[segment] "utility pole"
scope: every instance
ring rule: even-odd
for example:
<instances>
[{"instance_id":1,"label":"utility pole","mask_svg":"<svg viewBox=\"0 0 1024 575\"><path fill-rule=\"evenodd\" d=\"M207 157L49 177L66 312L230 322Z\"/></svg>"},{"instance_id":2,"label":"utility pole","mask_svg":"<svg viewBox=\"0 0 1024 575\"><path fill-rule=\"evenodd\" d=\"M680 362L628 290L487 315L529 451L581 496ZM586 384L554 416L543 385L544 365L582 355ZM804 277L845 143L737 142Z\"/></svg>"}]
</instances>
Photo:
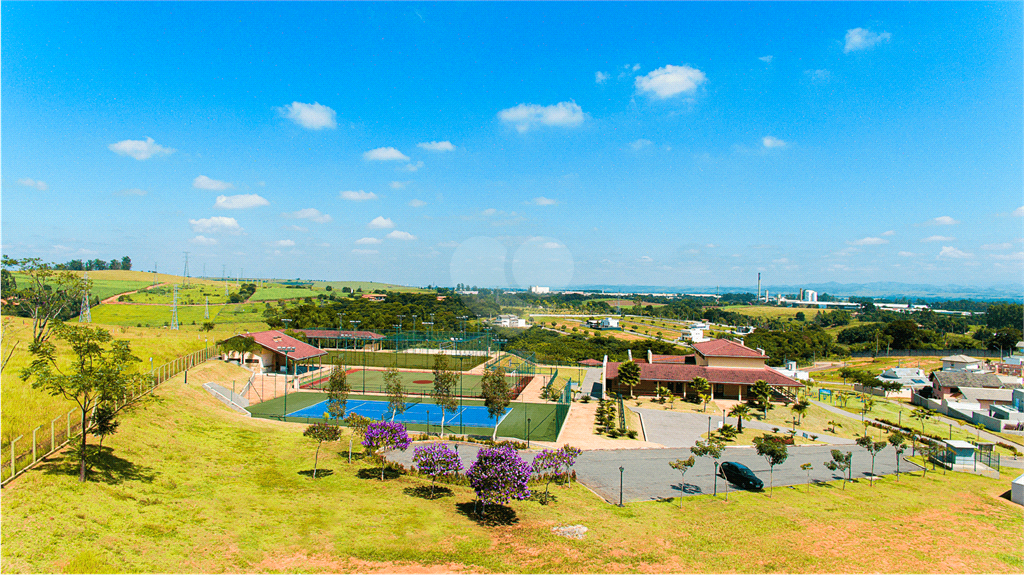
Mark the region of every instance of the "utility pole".
<instances>
[{"instance_id":1,"label":"utility pole","mask_svg":"<svg viewBox=\"0 0 1024 575\"><path fill-rule=\"evenodd\" d=\"M84 322L91 323L91 312L89 302L89 292L88 290L84 293L79 319L80 323ZM88 282L88 271L86 271L83 278L85 282Z\"/></svg>"},{"instance_id":2,"label":"utility pole","mask_svg":"<svg viewBox=\"0 0 1024 575\"><path fill-rule=\"evenodd\" d=\"M173 289L172 316L171 322L170 329L174 330L178 330L178 322L177 299L177 292L178 286L174 284Z\"/></svg>"},{"instance_id":3,"label":"utility pole","mask_svg":"<svg viewBox=\"0 0 1024 575\"><path fill-rule=\"evenodd\" d=\"M185 251L184 254L184 274L185 278L183 282L185 286L189 284L189 267L188 263L189 257L189 252Z\"/></svg>"}]
</instances>

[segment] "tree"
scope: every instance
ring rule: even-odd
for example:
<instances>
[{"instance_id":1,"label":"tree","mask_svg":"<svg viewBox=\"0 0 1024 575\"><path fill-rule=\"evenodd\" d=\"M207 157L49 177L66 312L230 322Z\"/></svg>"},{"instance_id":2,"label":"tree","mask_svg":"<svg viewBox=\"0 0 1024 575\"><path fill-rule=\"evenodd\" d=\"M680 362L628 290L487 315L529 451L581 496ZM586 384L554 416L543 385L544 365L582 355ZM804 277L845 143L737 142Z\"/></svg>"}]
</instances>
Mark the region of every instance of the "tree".
<instances>
[{"instance_id":1,"label":"tree","mask_svg":"<svg viewBox=\"0 0 1024 575\"><path fill-rule=\"evenodd\" d=\"M809 494L810 481L809 476L809 472L813 469L813 465L810 463L805 463L800 466L801 469L806 471L807 475L807 491Z\"/></svg>"},{"instance_id":2,"label":"tree","mask_svg":"<svg viewBox=\"0 0 1024 575\"><path fill-rule=\"evenodd\" d=\"M872 460L871 469L871 485L873 488L874 472L874 466L876 455L888 445L885 441L874 442L868 435L865 435L856 439L856 443L867 450L871 456Z\"/></svg>"},{"instance_id":3,"label":"tree","mask_svg":"<svg viewBox=\"0 0 1024 575\"><path fill-rule=\"evenodd\" d=\"M132 264L130 256L124 256L121 260L121 270L131 270Z\"/></svg>"},{"instance_id":4,"label":"tree","mask_svg":"<svg viewBox=\"0 0 1024 575\"><path fill-rule=\"evenodd\" d=\"M0 272L0 293L5 297L11 297L17 290L17 284L14 276L8 269L2 269Z\"/></svg>"},{"instance_id":5,"label":"tree","mask_svg":"<svg viewBox=\"0 0 1024 575\"><path fill-rule=\"evenodd\" d=\"M348 397L351 391L351 387L347 380L347 371L345 366L335 366L328 380L326 390L328 398L328 417L335 419L344 419L346 411Z\"/></svg>"},{"instance_id":6,"label":"tree","mask_svg":"<svg viewBox=\"0 0 1024 575\"><path fill-rule=\"evenodd\" d=\"M456 475L464 468L456 450L450 449L447 444L433 443L428 445L417 447L414 452L413 462L419 472L431 477L431 498L434 497L435 482L438 477L447 477Z\"/></svg>"},{"instance_id":7,"label":"tree","mask_svg":"<svg viewBox=\"0 0 1024 575\"><path fill-rule=\"evenodd\" d=\"M835 433L837 427L843 427L842 424L837 421L833 420L830 420L826 423L830 426L829 429L832 433Z\"/></svg>"},{"instance_id":8,"label":"tree","mask_svg":"<svg viewBox=\"0 0 1024 575\"><path fill-rule=\"evenodd\" d=\"M806 414L809 410L811 405L808 401L804 400L800 400L793 404L791 410L796 413L799 417L798 423L802 423L802 419Z\"/></svg>"},{"instance_id":9,"label":"tree","mask_svg":"<svg viewBox=\"0 0 1024 575\"><path fill-rule=\"evenodd\" d=\"M384 374L385 390L389 400L389 408L392 412L392 422L396 415L404 413L407 408L405 397L405 391L402 384L401 376L398 370L395 366L391 366L386 369Z\"/></svg>"},{"instance_id":10,"label":"tree","mask_svg":"<svg viewBox=\"0 0 1024 575\"><path fill-rule=\"evenodd\" d=\"M341 435L341 430L336 426L321 422L310 425L304 430L303 436L316 440L317 444L313 474L314 481L317 476L318 457L322 443L326 441L330 442L337 441Z\"/></svg>"},{"instance_id":11,"label":"tree","mask_svg":"<svg viewBox=\"0 0 1024 575\"><path fill-rule=\"evenodd\" d=\"M569 478L569 470L582 450L565 445L557 450L544 450L534 458L532 463L533 471L546 476L546 482L543 503L547 503L549 499L549 488L551 481L563 477Z\"/></svg>"},{"instance_id":12,"label":"tree","mask_svg":"<svg viewBox=\"0 0 1024 575\"><path fill-rule=\"evenodd\" d=\"M706 403L711 399L705 400L703 398L708 395L711 388L707 379L702 377L696 377L690 382L690 386L701 399L704 405L704 410L706 410Z\"/></svg>"},{"instance_id":13,"label":"tree","mask_svg":"<svg viewBox=\"0 0 1024 575\"><path fill-rule=\"evenodd\" d=\"M73 358L69 367L63 360L59 368L56 347L52 342L42 341L31 350L35 358L32 363L21 371L22 380L34 379L31 386L75 402L81 411L82 434L79 452L80 460L80 482L86 481L88 421L88 413L95 407L104 403L123 399L128 389L139 381L139 376L133 365L141 360L132 354L128 341L113 339L109 332L104 329L58 323L52 330L58 340L64 342L70 347Z\"/></svg>"},{"instance_id":14,"label":"tree","mask_svg":"<svg viewBox=\"0 0 1024 575\"><path fill-rule=\"evenodd\" d=\"M621 364L618 369L618 380L619 388L626 385L630 390L630 397L633 398L633 388L640 383L640 369L639 365L632 361L628 361Z\"/></svg>"},{"instance_id":15,"label":"tree","mask_svg":"<svg viewBox=\"0 0 1024 575\"><path fill-rule=\"evenodd\" d=\"M932 415L930 411L922 407L917 407L910 415L911 418L920 421L923 435L925 433L924 428L926 421L931 419Z\"/></svg>"},{"instance_id":16,"label":"tree","mask_svg":"<svg viewBox=\"0 0 1024 575\"><path fill-rule=\"evenodd\" d=\"M440 353L435 356L433 369L434 381L434 386L432 394L435 404L442 408L441 428L441 433L442 437L444 433L444 419L446 411L455 411L458 407L458 401L455 395L455 390L456 376L455 372L449 369L449 364L447 355Z\"/></svg>"},{"instance_id":17,"label":"tree","mask_svg":"<svg viewBox=\"0 0 1024 575\"><path fill-rule=\"evenodd\" d=\"M888 442L893 448L896 454L896 477L899 482L899 472L900 474L899 466L901 457L906 448L905 443L905 435L899 431L896 431L888 436Z\"/></svg>"},{"instance_id":18,"label":"tree","mask_svg":"<svg viewBox=\"0 0 1024 575\"><path fill-rule=\"evenodd\" d=\"M102 450L102 443L105 438L116 433L120 423L116 420L117 411L111 403L102 403L98 405L93 413L92 422L92 433L99 438L99 446Z\"/></svg>"},{"instance_id":19,"label":"tree","mask_svg":"<svg viewBox=\"0 0 1024 575\"><path fill-rule=\"evenodd\" d=\"M493 370L486 370L481 381L481 392L484 399L484 404L488 411L489 417L493 419L497 422L499 417L504 414L511 401L511 390L503 368L498 367ZM495 434L497 427L495 426Z\"/></svg>"},{"instance_id":20,"label":"tree","mask_svg":"<svg viewBox=\"0 0 1024 575\"><path fill-rule=\"evenodd\" d=\"M746 404L737 404L729 411L729 415L733 416L737 418L737 429L738 433L742 433L742 425L743 417L749 417L750 409Z\"/></svg>"},{"instance_id":21,"label":"tree","mask_svg":"<svg viewBox=\"0 0 1024 575\"><path fill-rule=\"evenodd\" d=\"M788 457L788 448L777 436L766 434L754 439L755 448L757 453L763 457L770 466L771 479L770 488L770 498L773 492L773 477L774 467L785 462Z\"/></svg>"},{"instance_id":22,"label":"tree","mask_svg":"<svg viewBox=\"0 0 1024 575\"><path fill-rule=\"evenodd\" d=\"M832 449L831 454L832 460L824 463L825 467L830 470L839 472L843 483L843 488L845 491L845 484L847 480L847 471L851 469L852 465L852 452L848 452L844 453L837 449Z\"/></svg>"},{"instance_id":23,"label":"tree","mask_svg":"<svg viewBox=\"0 0 1024 575\"><path fill-rule=\"evenodd\" d=\"M768 409L770 409L770 402L772 395L772 390L765 380L757 380L750 389L749 395L753 397L760 405L764 411L764 416L766 419Z\"/></svg>"},{"instance_id":24,"label":"tree","mask_svg":"<svg viewBox=\"0 0 1024 575\"><path fill-rule=\"evenodd\" d=\"M200 328L200 331L208 332L212 331L215 327L215 326L214 322L208 321L207 322L203 322Z\"/></svg>"},{"instance_id":25,"label":"tree","mask_svg":"<svg viewBox=\"0 0 1024 575\"><path fill-rule=\"evenodd\" d=\"M695 463L695 458L693 454L687 459L678 459L669 463L670 467L677 470L681 473L680 494L680 509L683 510L683 498L685 483L685 474Z\"/></svg>"},{"instance_id":26,"label":"tree","mask_svg":"<svg viewBox=\"0 0 1024 575\"><path fill-rule=\"evenodd\" d=\"M376 455L381 460L381 478L383 482L386 463L386 452L395 449L406 449L410 444L410 440L404 427L399 423L387 421L371 422L366 428L362 445Z\"/></svg>"},{"instance_id":27,"label":"tree","mask_svg":"<svg viewBox=\"0 0 1024 575\"><path fill-rule=\"evenodd\" d=\"M79 277L69 271L58 271L51 264L43 262L38 258L13 259L3 255L2 265L5 269L14 267L27 278L28 286L17 292L18 304L26 316L32 318L32 330L33 340L30 346L30 351L47 340L57 321L71 317L75 306L80 302L91 286L91 281Z\"/></svg>"},{"instance_id":28,"label":"tree","mask_svg":"<svg viewBox=\"0 0 1024 575\"><path fill-rule=\"evenodd\" d=\"M714 495L717 495L717 481L719 461L724 451L724 444L718 439L709 438L707 441L698 440L695 445L690 450L693 455L701 457L713 457L715 469L714 490Z\"/></svg>"},{"instance_id":29,"label":"tree","mask_svg":"<svg viewBox=\"0 0 1024 575\"><path fill-rule=\"evenodd\" d=\"M0 374L4 371L14 352L21 342L20 339L15 339L12 333L13 325L13 320L9 317L4 317L0 326L1 331L0 334L0 344L6 349L0 353Z\"/></svg>"},{"instance_id":30,"label":"tree","mask_svg":"<svg viewBox=\"0 0 1024 575\"><path fill-rule=\"evenodd\" d=\"M477 504L482 505L481 516L485 513L487 504L505 504L511 499L523 500L530 497L528 482L533 469L531 465L522 460L514 448L506 445L501 447L483 448L478 452L477 459L471 466L466 475L477 496Z\"/></svg>"}]
</instances>

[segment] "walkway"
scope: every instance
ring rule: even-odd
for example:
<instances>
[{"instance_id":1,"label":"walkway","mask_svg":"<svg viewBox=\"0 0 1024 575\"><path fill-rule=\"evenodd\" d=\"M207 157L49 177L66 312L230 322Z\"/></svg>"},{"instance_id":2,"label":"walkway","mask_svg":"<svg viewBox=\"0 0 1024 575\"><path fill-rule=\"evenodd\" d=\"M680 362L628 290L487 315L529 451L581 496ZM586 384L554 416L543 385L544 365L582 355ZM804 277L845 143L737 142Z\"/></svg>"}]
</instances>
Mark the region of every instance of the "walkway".
<instances>
[{"instance_id":1,"label":"walkway","mask_svg":"<svg viewBox=\"0 0 1024 575\"><path fill-rule=\"evenodd\" d=\"M640 413L643 419L644 429L648 441L675 448L690 448L708 432L710 418L710 429L717 429L723 421L722 416L673 412L660 410L628 407L633 411ZM790 428L770 424L755 420L744 419L742 426L770 432L777 427L781 433L787 433ZM823 434L816 434L817 441L837 445L856 445L854 440ZM736 425L736 418L725 418L725 422ZM801 434L807 431L796 427L797 434Z\"/></svg>"}]
</instances>

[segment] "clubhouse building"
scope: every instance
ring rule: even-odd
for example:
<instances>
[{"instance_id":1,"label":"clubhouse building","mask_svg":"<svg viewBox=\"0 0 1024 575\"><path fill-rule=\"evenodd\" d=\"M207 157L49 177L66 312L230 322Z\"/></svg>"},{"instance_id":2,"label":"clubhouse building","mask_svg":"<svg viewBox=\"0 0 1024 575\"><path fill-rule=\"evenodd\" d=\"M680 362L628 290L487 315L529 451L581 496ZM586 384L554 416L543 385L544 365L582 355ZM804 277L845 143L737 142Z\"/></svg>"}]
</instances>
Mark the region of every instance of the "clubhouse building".
<instances>
[{"instance_id":1,"label":"clubhouse building","mask_svg":"<svg viewBox=\"0 0 1024 575\"><path fill-rule=\"evenodd\" d=\"M656 395L658 387L668 388L675 395L696 396L691 384L695 377L704 377L710 384L714 399L747 400L751 386L758 380L763 380L785 398L793 398L797 389L804 387L801 383L767 367L764 363L770 358L761 351L749 348L735 341L724 339L715 339L692 344L695 354L687 355L656 355L649 352L646 360L638 359L634 360L640 368L640 383L631 390L635 395ZM618 369L622 362L608 362L605 372L605 389L610 392L630 393L630 388L619 385Z\"/></svg>"}]
</instances>

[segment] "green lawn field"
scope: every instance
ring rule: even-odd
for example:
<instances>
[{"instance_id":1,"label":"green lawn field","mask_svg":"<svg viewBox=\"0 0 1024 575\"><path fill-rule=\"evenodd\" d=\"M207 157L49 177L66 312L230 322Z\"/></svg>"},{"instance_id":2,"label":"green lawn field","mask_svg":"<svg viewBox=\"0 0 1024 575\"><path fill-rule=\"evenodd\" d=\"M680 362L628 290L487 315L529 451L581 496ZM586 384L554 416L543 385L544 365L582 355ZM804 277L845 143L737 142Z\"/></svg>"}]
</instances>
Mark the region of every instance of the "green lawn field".
<instances>
[{"instance_id":1,"label":"green lawn field","mask_svg":"<svg viewBox=\"0 0 1024 575\"><path fill-rule=\"evenodd\" d=\"M380 367L389 367L393 366L402 369L419 369L432 370L436 358L435 354L417 353L376 352L345 350L328 350L328 354L322 359L323 363L329 363L338 365ZM478 355L449 355L449 368L457 371L468 370L488 360L488 356Z\"/></svg>"},{"instance_id":2,"label":"green lawn field","mask_svg":"<svg viewBox=\"0 0 1024 575\"><path fill-rule=\"evenodd\" d=\"M322 447L319 458L320 479L311 479L316 443L302 436L305 425L242 417L201 390L195 369L186 387L180 375L162 384L152 397L127 410L117 434L104 441L104 454L88 483L78 484L76 463L60 454L6 485L0 505L4 573L43 572L241 572L620 572L897 572L1004 573L1024 570L1019 543L1020 508L1003 498L1009 482L960 473L902 474L899 482L884 477L871 488L867 482L813 484L809 490L780 488L777 493L731 492L729 499L697 496L674 500L609 505L580 484L551 487L555 500L543 506L538 498L513 502L482 521L472 514L473 490L463 485L442 486L440 498L424 499L430 480L394 471L381 482L378 463L358 456L348 464L348 437ZM553 535L552 527L580 524L589 528L583 541Z\"/></svg>"},{"instance_id":3,"label":"green lawn field","mask_svg":"<svg viewBox=\"0 0 1024 575\"><path fill-rule=\"evenodd\" d=\"M252 304L238 304L216 305L210 304L209 309L210 319L205 319L206 305L190 306L178 305L178 319L179 327L190 326L200 326L209 320L215 324L234 324L261 325L260 330L267 329L262 313L263 309L262 305ZM91 309L92 322L115 325L151 327L157 328L170 324L172 317L172 307L167 305L122 304L104 304Z\"/></svg>"},{"instance_id":4,"label":"green lawn field","mask_svg":"<svg viewBox=\"0 0 1024 575\"><path fill-rule=\"evenodd\" d=\"M103 277L94 277L94 274L99 274L102 272L90 272L90 278L91 284L90 295L97 297L102 300L115 295L129 291L141 289L152 285L152 281L139 281L131 280L111 279ZM18 273L14 273L14 278L19 289L22 289L30 285L30 279L26 275Z\"/></svg>"},{"instance_id":5,"label":"green lawn field","mask_svg":"<svg viewBox=\"0 0 1024 575\"><path fill-rule=\"evenodd\" d=\"M177 300L180 305L205 305L208 297L210 304L226 304L229 300L225 293L225 286L231 292L238 292L238 284L224 285L213 285L202 283L192 283L177 286ZM174 296L174 285L163 285L127 296L133 303L149 303L172 304Z\"/></svg>"}]
</instances>

